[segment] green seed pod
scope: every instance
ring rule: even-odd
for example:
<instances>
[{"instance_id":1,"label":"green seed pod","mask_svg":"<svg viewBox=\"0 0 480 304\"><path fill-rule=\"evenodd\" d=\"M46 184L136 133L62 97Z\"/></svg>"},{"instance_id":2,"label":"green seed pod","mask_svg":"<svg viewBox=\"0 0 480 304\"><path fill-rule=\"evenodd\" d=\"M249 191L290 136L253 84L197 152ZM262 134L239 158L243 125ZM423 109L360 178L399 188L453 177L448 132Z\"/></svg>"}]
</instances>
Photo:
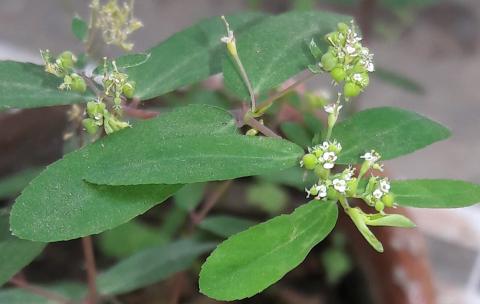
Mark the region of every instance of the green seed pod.
<instances>
[{"instance_id":1,"label":"green seed pod","mask_svg":"<svg viewBox=\"0 0 480 304\"><path fill-rule=\"evenodd\" d=\"M316 187L318 185L313 185L310 190L310 193L312 196L316 196L318 193L318 191Z\"/></svg>"},{"instance_id":2,"label":"green seed pod","mask_svg":"<svg viewBox=\"0 0 480 304\"><path fill-rule=\"evenodd\" d=\"M395 200L395 196L391 193L387 193L382 196L381 200L384 205L388 207L393 207L394 205Z\"/></svg>"},{"instance_id":3,"label":"green seed pod","mask_svg":"<svg viewBox=\"0 0 480 304\"><path fill-rule=\"evenodd\" d=\"M337 26L338 32L345 34L346 34L349 28L345 23L338 23Z\"/></svg>"},{"instance_id":4,"label":"green seed pod","mask_svg":"<svg viewBox=\"0 0 480 304\"><path fill-rule=\"evenodd\" d=\"M315 166L314 173L319 179L326 180L330 174L330 169L325 169L322 164L318 164Z\"/></svg>"},{"instance_id":5,"label":"green seed pod","mask_svg":"<svg viewBox=\"0 0 480 304\"><path fill-rule=\"evenodd\" d=\"M377 201L375 204L375 208L378 212L382 212L384 210L385 206L381 201Z\"/></svg>"},{"instance_id":6,"label":"green seed pod","mask_svg":"<svg viewBox=\"0 0 480 304\"><path fill-rule=\"evenodd\" d=\"M121 103L121 99L119 97L115 97L114 100L116 106L119 106Z\"/></svg>"},{"instance_id":7,"label":"green seed pod","mask_svg":"<svg viewBox=\"0 0 480 304\"><path fill-rule=\"evenodd\" d=\"M331 75L332 79L333 79L337 82L341 82L345 79L346 75L346 73L343 68L336 67L331 71Z\"/></svg>"},{"instance_id":8,"label":"green seed pod","mask_svg":"<svg viewBox=\"0 0 480 304\"><path fill-rule=\"evenodd\" d=\"M310 154L305 154L302 159L304 165L306 169L311 170L315 169L316 165L317 165L318 161L317 157L313 154L308 153Z\"/></svg>"},{"instance_id":9,"label":"green seed pod","mask_svg":"<svg viewBox=\"0 0 480 304\"><path fill-rule=\"evenodd\" d=\"M372 215L367 215L367 217L366 224L372 226L385 226L396 227L409 228L417 226L409 219L402 215L398 214L374 214Z\"/></svg>"},{"instance_id":10,"label":"green seed pod","mask_svg":"<svg viewBox=\"0 0 480 304\"><path fill-rule=\"evenodd\" d=\"M74 73L72 73L71 76L72 80L72 84L70 86L72 91L79 92L85 92L86 90L86 84L83 78L78 75Z\"/></svg>"},{"instance_id":11,"label":"green seed pod","mask_svg":"<svg viewBox=\"0 0 480 304\"><path fill-rule=\"evenodd\" d=\"M128 98L133 98L135 90L135 83L134 81L130 81L123 85L122 90L124 95Z\"/></svg>"},{"instance_id":12,"label":"green seed pod","mask_svg":"<svg viewBox=\"0 0 480 304\"><path fill-rule=\"evenodd\" d=\"M333 32L326 34L324 38L326 42L332 45L336 45L335 44L338 40L339 36L338 38L339 33L335 31L336 32Z\"/></svg>"},{"instance_id":13,"label":"green seed pod","mask_svg":"<svg viewBox=\"0 0 480 304\"><path fill-rule=\"evenodd\" d=\"M73 56L71 52L70 51L66 51L59 55L59 59L64 68L70 69L73 65Z\"/></svg>"},{"instance_id":14,"label":"green seed pod","mask_svg":"<svg viewBox=\"0 0 480 304\"><path fill-rule=\"evenodd\" d=\"M369 84L369 77L367 73L362 73L361 75L363 79L361 82L362 89L363 88L364 88L368 86Z\"/></svg>"},{"instance_id":15,"label":"green seed pod","mask_svg":"<svg viewBox=\"0 0 480 304\"><path fill-rule=\"evenodd\" d=\"M346 192L347 195L352 197L355 196L358 185L358 180L355 178L350 179L352 180L347 181L346 186L347 189Z\"/></svg>"},{"instance_id":16,"label":"green seed pod","mask_svg":"<svg viewBox=\"0 0 480 304\"><path fill-rule=\"evenodd\" d=\"M88 118L86 120L85 118L82 122L83 125L89 134L93 134L92 135L96 133L98 129L98 127L96 124L94 119Z\"/></svg>"},{"instance_id":17,"label":"green seed pod","mask_svg":"<svg viewBox=\"0 0 480 304\"><path fill-rule=\"evenodd\" d=\"M258 134L258 130L254 129L251 129L247 131L246 134L248 136L254 136Z\"/></svg>"},{"instance_id":18,"label":"green seed pod","mask_svg":"<svg viewBox=\"0 0 480 304\"><path fill-rule=\"evenodd\" d=\"M338 197L339 193L332 187L328 187L327 192L327 196L326 196L328 200L332 200L334 201L338 200Z\"/></svg>"},{"instance_id":19,"label":"green seed pod","mask_svg":"<svg viewBox=\"0 0 480 304\"><path fill-rule=\"evenodd\" d=\"M361 90L360 87L355 84L351 82L347 82L344 87L344 94L346 98L354 97L358 96Z\"/></svg>"},{"instance_id":20,"label":"green seed pod","mask_svg":"<svg viewBox=\"0 0 480 304\"><path fill-rule=\"evenodd\" d=\"M116 80L116 84L120 84L122 85L126 82L127 76L125 74L121 73L116 73Z\"/></svg>"},{"instance_id":21,"label":"green seed pod","mask_svg":"<svg viewBox=\"0 0 480 304\"><path fill-rule=\"evenodd\" d=\"M327 53L322 56L321 61L322 66L325 71L329 71L333 70L336 66L338 62L338 58L336 57L331 53Z\"/></svg>"}]
</instances>

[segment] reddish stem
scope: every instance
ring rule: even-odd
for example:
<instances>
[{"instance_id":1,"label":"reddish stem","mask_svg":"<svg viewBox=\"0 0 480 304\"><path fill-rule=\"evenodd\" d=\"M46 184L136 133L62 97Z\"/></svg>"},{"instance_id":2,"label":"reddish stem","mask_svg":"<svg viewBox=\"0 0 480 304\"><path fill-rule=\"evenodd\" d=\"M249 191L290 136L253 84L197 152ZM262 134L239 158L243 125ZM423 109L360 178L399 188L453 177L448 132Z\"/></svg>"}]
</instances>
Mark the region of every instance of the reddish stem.
<instances>
[{"instance_id":1,"label":"reddish stem","mask_svg":"<svg viewBox=\"0 0 480 304\"><path fill-rule=\"evenodd\" d=\"M15 278L10 278L9 282L18 287L22 288L31 292L42 296L48 299L56 301L65 304L75 304L75 303L69 300L49 291L31 285L25 281Z\"/></svg>"},{"instance_id":2,"label":"reddish stem","mask_svg":"<svg viewBox=\"0 0 480 304\"><path fill-rule=\"evenodd\" d=\"M96 282L96 270L95 261L91 236L87 236L82 238L82 245L85 257L85 261L87 270L88 282L88 294L89 304L97 304L98 300Z\"/></svg>"}]
</instances>

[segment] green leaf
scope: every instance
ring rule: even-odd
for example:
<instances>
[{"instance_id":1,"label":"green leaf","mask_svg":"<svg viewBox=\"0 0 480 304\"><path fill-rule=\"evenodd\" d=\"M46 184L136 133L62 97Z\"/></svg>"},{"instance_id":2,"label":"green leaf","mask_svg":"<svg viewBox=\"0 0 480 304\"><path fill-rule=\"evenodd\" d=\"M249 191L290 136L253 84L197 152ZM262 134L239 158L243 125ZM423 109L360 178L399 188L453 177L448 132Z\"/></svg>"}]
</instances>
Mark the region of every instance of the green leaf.
<instances>
[{"instance_id":1,"label":"green leaf","mask_svg":"<svg viewBox=\"0 0 480 304\"><path fill-rule=\"evenodd\" d=\"M76 15L72 20L71 24L71 28L72 32L77 39L82 42L86 42L88 38L88 26L86 22Z\"/></svg>"},{"instance_id":2,"label":"green leaf","mask_svg":"<svg viewBox=\"0 0 480 304\"><path fill-rule=\"evenodd\" d=\"M234 119L229 112L213 107L205 106L190 106L149 120L140 122L133 127L116 132L68 155L50 166L24 190L12 209L11 226L13 233L22 238L38 241L56 241L72 239L98 233L122 224L143 213L155 205L160 203L180 189L183 185L147 185L123 187L96 186L85 182L82 178L91 172L87 168L103 160L105 153L121 156L118 149L127 144L135 143L139 146L148 147L169 138L187 135L221 133L233 133L236 129Z\"/></svg>"},{"instance_id":3,"label":"green leaf","mask_svg":"<svg viewBox=\"0 0 480 304\"><path fill-rule=\"evenodd\" d=\"M25 170L12 176L9 176L0 181L0 198L4 198L19 194L24 188L28 186L30 182L42 172L46 167L36 167L29 169Z\"/></svg>"},{"instance_id":4,"label":"green leaf","mask_svg":"<svg viewBox=\"0 0 480 304\"><path fill-rule=\"evenodd\" d=\"M107 73L114 71L114 67L112 62L114 61L118 69L122 69L126 68L135 67L145 63L150 58L151 54L141 53L143 54L135 54L127 55L110 60L107 61ZM95 68L92 73L93 76L103 74L104 70L104 65L102 64Z\"/></svg>"},{"instance_id":5,"label":"green leaf","mask_svg":"<svg viewBox=\"0 0 480 304\"><path fill-rule=\"evenodd\" d=\"M317 45L313 39L310 42L309 47L312 54L319 63L323 54L323 53Z\"/></svg>"},{"instance_id":6,"label":"green leaf","mask_svg":"<svg viewBox=\"0 0 480 304\"><path fill-rule=\"evenodd\" d=\"M178 207L185 211L190 211L196 208L203 198L206 186L206 183L193 183L187 185L179 191L174 195L175 203Z\"/></svg>"},{"instance_id":7,"label":"green leaf","mask_svg":"<svg viewBox=\"0 0 480 304\"><path fill-rule=\"evenodd\" d=\"M341 164L356 164L364 161L359 157L373 149L379 153L383 160L387 160L411 153L417 150L425 147L435 142L448 138L451 134L450 130L438 123L433 121L422 115L409 111L396 108L382 107L384 108L375 108L362 111L347 119L339 123L334 127L331 138L340 142L343 148L339 155L336 163Z\"/></svg>"},{"instance_id":8,"label":"green leaf","mask_svg":"<svg viewBox=\"0 0 480 304\"><path fill-rule=\"evenodd\" d=\"M375 73L371 74L381 81L391 84L400 88L401 89L414 93L420 94L424 93L424 89L421 85L406 77L398 74L399 73L392 72L378 66L375 66Z\"/></svg>"},{"instance_id":9,"label":"green leaf","mask_svg":"<svg viewBox=\"0 0 480 304\"><path fill-rule=\"evenodd\" d=\"M258 224L258 222L229 216L211 216L199 223L197 227L223 237L227 238L231 236L239 233L253 226Z\"/></svg>"},{"instance_id":10,"label":"green leaf","mask_svg":"<svg viewBox=\"0 0 480 304\"><path fill-rule=\"evenodd\" d=\"M88 56L85 54L80 54L77 58L77 62L75 64L75 68L80 70L84 70L88 63Z\"/></svg>"},{"instance_id":11,"label":"green leaf","mask_svg":"<svg viewBox=\"0 0 480 304\"><path fill-rule=\"evenodd\" d=\"M313 136L304 127L299 124L295 122L285 122L281 123L280 128L285 135L287 139L288 139L305 149L309 146L311 145L311 140Z\"/></svg>"},{"instance_id":12,"label":"green leaf","mask_svg":"<svg viewBox=\"0 0 480 304\"><path fill-rule=\"evenodd\" d=\"M168 242L168 237L158 232L158 229L151 229L135 220L132 220L113 229L106 231L99 235L99 247L105 255L124 258L133 254L151 247L161 245Z\"/></svg>"},{"instance_id":13,"label":"green leaf","mask_svg":"<svg viewBox=\"0 0 480 304\"><path fill-rule=\"evenodd\" d=\"M301 263L311 249L328 235L336 223L338 212L338 208L334 202L313 201L298 208L291 215L283 215L251 228L230 238L220 245L210 256L202 267L200 275L200 291L213 299L229 301L253 296L279 280L289 271Z\"/></svg>"},{"instance_id":14,"label":"green leaf","mask_svg":"<svg viewBox=\"0 0 480 304\"><path fill-rule=\"evenodd\" d=\"M312 39L321 42L318 46L322 49L326 49L327 45L324 39L324 35L335 30L339 22L349 23L353 18L330 13L316 12L292 12L270 18L250 30L242 36L235 34L237 39L236 43L239 55L254 92L258 93L272 88L306 69L309 64L315 64L316 60L310 52L309 46ZM249 96L247 88L232 56L228 56L223 63L224 76L228 88L242 99ZM231 27L236 34L235 27Z\"/></svg>"},{"instance_id":15,"label":"green leaf","mask_svg":"<svg viewBox=\"0 0 480 304\"><path fill-rule=\"evenodd\" d=\"M298 160L304 150L289 141L263 137L257 137L229 134L198 134L193 136L174 137L165 139L145 141L142 145L140 140L125 141L122 146L106 147L102 151L102 157L87 168L83 178L87 181L95 184L114 185L165 184L192 183L219 180L225 180L265 173L290 167L298 164ZM196 119L196 117L186 117L183 119Z\"/></svg>"},{"instance_id":16,"label":"green leaf","mask_svg":"<svg viewBox=\"0 0 480 304\"><path fill-rule=\"evenodd\" d=\"M40 243L21 240L14 236L12 236L9 227L9 220L10 208L0 209L0 286L1 286L28 264L40 253L46 245L45 243ZM2 303L11 303L9 302L4 302L0 301Z\"/></svg>"},{"instance_id":17,"label":"green leaf","mask_svg":"<svg viewBox=\"0 0 480 304\"><path fill-rule=\"evenodd\" d=\"M59 90L58 87L64 80L44 71L44 67L28 63L24 63L9 61L0 61L0 109L5 108L29 108L45 106L61 105L77 103L85 103L91 100L95 99L93 92L89 89L84 93L76 93L69 90Z\"/></svg>"},{"instance_id":18,"label":"green leaf","mask_svg":"<svg viewBox=\"0 0 480 304\"><path fill-rule=\"evenodd\" d=\"M40 295L26 290L22 288L11 288L0 290L0 303L11 304L62 304L62 303L45 297ZM76 283L60 283L60 284L49 286L38 286L41 288L51 292L59 295L69 300L76 302L80 302L85 294L86 294L87 288L85 285Z\"/></svg>"},{"instance_id":19,"label":"green leaf","mask_svg":"<svg viewBox=\"0 0 480 304\"><path fill-rule=\"evenodd\" d=\"M454 208L470 206L480 202L480 185L464 181L452 180L436 180L420 179L422 180L391 181L391 191L395 196L396 201L399 205L420 208Z\"/></svg>"},{"instance_id":20,"label":"green leaf","mask_svg":"<svg viewBox=\"0 0 480 304\"><path fill-rule=\"evenodd\" d=\"M306 124L309 131L313 134L317 134L323 130L324 128L322 121L321 121L316 117L312 114L308 113L304 113L303 116L303 118Z\"/></svg>"},{"instance_id":21,"label":"green leaf","mask_svg":"<svg viewBox=\"0 0 480 304\"><path fill-rule=\"evenodd\" d=\"M196 25L174 35L157 46L146 52L152 55L147 64L127 69L126 73L129 75L129 80L136 80L136 87L135 96L143 100L149 99L171 91L175 89L204 79L210 76L221 72L221 64L223 56L227 53L226 46L220 41L221 37L226 36L226 30L225 25L219 16L203 21ZM243 13L225 16L237 35L239 35L251 27L263 21L268 16L260 13Z\"/></svg>"},{"instance_id":22,"label":"green leaf","mask_svg":"<svg viewBox=\"0 0 480 304\"><path fill-rule=\"evenodd\" d=\"M98 286L101 293L112 295L121 294L146 286L166 278L176 273L189 268L195 259L202 254L216 247L217 243L204 243L191 239L184 239L164 246L156 247L140 252L121 262L105 272L98 279Z\"/></svg>"},{"instance_id":23,"label":"green leaf","mask_svg":"<svg viewBox=\"0 0 480 304\"><path fill-rule=\"evenodd\" d=\"M304 177L306 170L298 165L290 168L275 172L268 173L258 176L258 178L275 182L292 187L296 188L303 192L306 187L310 188L314 184L318 182L318 178L311 172L306 176Z\"/></svg>"},{"instance_id":24,"label":"green leaf","mask_svg":"<svg viewBox=\"0 0 480 304\"><path fill-rule=\"evenodd\" d=\"M282 187L275 183L266 181L261 182L248 187L246 195L246 200L249 205L253 205L267 212L273 216L280 214L288 202L288 194Z\"/></svg>"}]
</instances>

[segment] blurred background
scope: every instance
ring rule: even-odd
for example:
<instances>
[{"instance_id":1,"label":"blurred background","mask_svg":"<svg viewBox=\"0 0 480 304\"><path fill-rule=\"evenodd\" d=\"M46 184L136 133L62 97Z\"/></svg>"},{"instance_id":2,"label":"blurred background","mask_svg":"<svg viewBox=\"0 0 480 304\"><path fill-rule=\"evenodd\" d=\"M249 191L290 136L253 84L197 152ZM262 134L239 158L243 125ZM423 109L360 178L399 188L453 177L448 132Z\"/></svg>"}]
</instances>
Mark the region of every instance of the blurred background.
<instances>
[{"instance_id":1,"label":"blurred background","mask_svg":"<svg viewBox=\"0 0 480 304\"><path fill-rule=\"evenodd\" d=\"M176 1L171 0L136 0L134 15L143 22L144 28L134 32L129 40L135 43L133 53L144 52L177 32L195 24L200 20L223 14L255 10L276 14L296 9L325 10L354 16L363 33L364 43L375 55L374 59L378 74L356 102L356 110L384 106L393 106L417 112L439 122L453 130L453 136L442 142L436 143L415 153L385 163L391 178L399 180L419 178L456 179L480 183L480 167L478 161L480 153L480 0L268 0L233 1L203 0ZM422 235L432 275L432 282L436 295L436 304L480 303L480 205L456 210L408 210ZM70 20L76 14L88 21L89 15L88 1L48 0L0 0L0 60L10 60L43 64L38 49L48 49L55 55L67 49L80 54L84 49L71 33ZM62 134L67 121L63 114L66 107L56 107L55 109L9 110L0 114L0 178L6 179L24 169L50 163L62 156ZM407 303L432 303L418 297L418 291L414 281L406 282ZM325 77L318 77L307 84L310 90L328 89L331 81ZM108 47L104 50L111 57L124 55L123 49ZM399 269L395 274L397 282L406 279Z\"/></svg>"}]
</instances>

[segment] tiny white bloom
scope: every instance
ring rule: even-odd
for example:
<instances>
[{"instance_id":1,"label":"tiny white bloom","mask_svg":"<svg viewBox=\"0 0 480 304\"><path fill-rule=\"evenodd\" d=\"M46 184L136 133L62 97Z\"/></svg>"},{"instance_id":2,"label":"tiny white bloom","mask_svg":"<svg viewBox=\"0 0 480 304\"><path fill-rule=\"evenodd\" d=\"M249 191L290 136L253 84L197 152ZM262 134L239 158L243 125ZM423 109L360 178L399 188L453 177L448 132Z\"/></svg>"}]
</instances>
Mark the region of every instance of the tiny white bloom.
<instances>
[{"instance_id":1,"label":"tiny white bloom","mask_svg":"<svg viewBox=\"0 0 480 304\"><path fill-rule=\"evenodd\" d=\"M300 162L300 167L303 167L304 165L304 163L302 159Z\"/></svg>"},{"instance_id":2,"label":"tiny white bloom","mask_svg":"<svg viewBox=\"0 0 480 304\"><path fill-rule=\"evenodd\" d=\"M354 52L355 54L356 49L353 47L349 45L346 47L347 54L348 52L351 56Z\"/></svg>"},{"instance_id":3,"label":"tiny white bloom","mask_svg":"<svg viewBox=\"0 0 480 304\"><path fill-rule=\"evenodd\" d=\"M334 179L333 181L334 189L341 193L344 193L346 189L346 181L342 179Z\"/></svg>"},{"instance_id":4,"label":"tiny white bloom","mask_svg":"<svg viewBox=\"0 0 480 304\"><path fill-rule=\"evenodd\" d=\"M306 187L305 190L307 193L306 199L307 198L311 197L310 196L310 189L309 191Z\"/></svg>"},{"instance_id":5,"label":"tiny white bloom","mask_svg":"<svg viewBox=\"0 0 480 304\"><path fill-rule=\"evenodd\" d=\"M332 104L328 104L327 106L324 106L325 113L326 112L330 114L334 113L335 109L335 105L334 103L330 103Z\"/></svg>"},{"instance_id":6,"label":"tiny white bloom","mask_svg":"<svg viewBox=\"0 0 480 304\"><path fill-rule=\"evenodd\" d=\"M378 200L379 198L380 200L383 195L383 193L380 189L376 189L373 193L373 196Z\"/></svg>"},{"instance_id":7,"label":"tiny white bloom","mask_svg":"<svg viewBox=\"0 0 480 304\"><path fill-rule=\"evenodd\" d=\"M363 80L363 78L361 74L358 73L353 75L353 79L358 82L364 81Z\"/></svg>"},{"instance_id":8,"label":"tiny white bloom","mask_svg":"<svg viewBox=\"0 0 480 304\"><path fill-rule=\"evenodd\" d=\"M326 169L330 169L333 168L334 164L332 163L337 159L337 155L336 157L335 152L325 152L322 157L319 158L319 162L323 163L323 167Z\"/></svg>"},{"instance_id":9,"label":"tiny white bloom","mask_svg":"<svg viewBox=\"0 0 480 304\"><path fill-rule=\"evenodd\" d=\"M385 180L381 180L380 183L380 187L381 191L383 191L385 193L389 193L390 187L391 187L389 182Z\"/></svg>"},{"instance_id":10,"label":"tiny white bloom","mask_svg":"<svg viewBox=\"0 0 480 304\"><path fill-rule=\"evenodd\" d=\"M363 48L362 49L361 51L364 56L368 56L369 55L369 51L367 49Z\"/></svg>"},{"instance_id":11,"label":"tiny white bloom","mask_svg":"<svg viewBox=\"0 0 480 304\"><path fill-rule=\"evenodd\" d=\"M368 62L370 63L367 63L366 68L367 71L369 72L373 72L374 70L374 64L372 62Z\"/></svg>"},{"instance_id":12,"label":"tiny white bloom","mask_svg":"<svg viewBox=\"0 0 480 304\"><path fill-rule=\"evenodd\" d=\"M345 57L345 53L343 52L339 52L337 55L339 59L343 59Z\"/></svg>"},{"instance_id":13,"label":"tiny white bloom","mask_svg":"<svg viewBox=\"0 0 480 304\"><path fill-rule=\"evenodd\" d=\"M221 42L225 43L227 44L232 42L234 38L233 33L233 31L229 30L228 32L228 36L224 37L221 38Z\"/></svg>"},{"instance_id":14,"label":"tiny white bloom","mask_svg":"<svg viewBox=\"0 0 480 304\"><path fill-rule=\"evenodd\" d=\"M327 188L326 186L322 184L322 185L317 186L318 196L316 196L320 198L326 197L327 193Z\"/></svg>"},{"instance_id":15,"label":"tiny white bloom","mask_svg":"<svg viewBox=\"0 0 480 304\"><path fill-rule=\"evenodd\" d=\"M329 144L326 140L325 142L323 142L321 147L323 150L327 150L329 148Z\"/></svg>"},{"instance_id":16,"label":"tiny white bloom","mask_svg":"<svg viewBox=\"0 0 480 304\"><path fill-rule=\"evenodd\" d=\"M360 158L364 158L367 161L374 162L379 159L378 158L377 156L369 152L366 152L364 156L360 156Z\"/></svg>"}]
</instances>

